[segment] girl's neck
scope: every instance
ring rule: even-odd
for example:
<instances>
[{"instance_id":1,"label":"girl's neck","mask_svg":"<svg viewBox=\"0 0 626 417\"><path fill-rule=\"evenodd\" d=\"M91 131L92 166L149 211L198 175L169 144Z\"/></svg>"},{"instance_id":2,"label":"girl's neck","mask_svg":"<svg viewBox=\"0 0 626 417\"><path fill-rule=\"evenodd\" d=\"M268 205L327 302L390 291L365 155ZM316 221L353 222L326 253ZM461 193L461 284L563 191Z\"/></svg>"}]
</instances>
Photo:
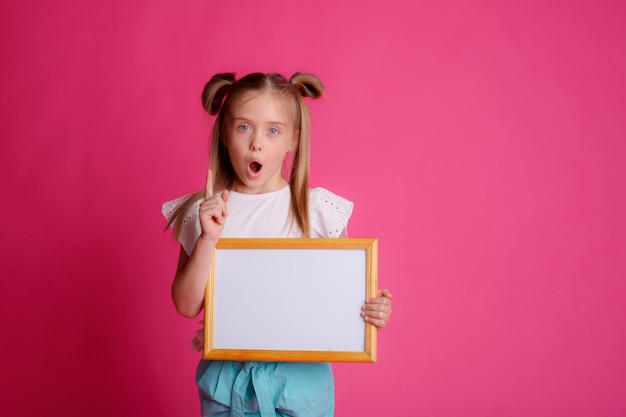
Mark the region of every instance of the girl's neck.
<instances>
[{"instance_id":1,"label":"girl's neck","mask_svg":"<svg viewBox=\"0 0 626 417\"><path fill-rule=\"evenodd\" d=\"M281 175L280 179L270 184L267 183L257 187L253 185L248 185L237 180L233 184L231 190L232 191L242 194L263 194L281 190L288 186L289 184Z\"/></svg>"}]
</instances>

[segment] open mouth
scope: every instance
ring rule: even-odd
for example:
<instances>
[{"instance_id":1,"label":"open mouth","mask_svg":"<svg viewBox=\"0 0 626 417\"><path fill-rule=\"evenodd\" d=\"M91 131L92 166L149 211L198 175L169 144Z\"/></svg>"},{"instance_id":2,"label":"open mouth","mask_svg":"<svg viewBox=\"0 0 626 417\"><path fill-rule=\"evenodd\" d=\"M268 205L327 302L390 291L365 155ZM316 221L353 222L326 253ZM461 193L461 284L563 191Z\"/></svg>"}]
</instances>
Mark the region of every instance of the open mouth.
<instances>
[{"instance_id":1,"label":"open mouth","mask_svg":"<svg viewBox=\"0 0 626 417\"><path fill-rule=\"evenodd\" d=\"M257 173L261 170L262 166L261 164L255 161L254 161L249 164L249 168L252 173Z\"/></svg>"}]
</instances>

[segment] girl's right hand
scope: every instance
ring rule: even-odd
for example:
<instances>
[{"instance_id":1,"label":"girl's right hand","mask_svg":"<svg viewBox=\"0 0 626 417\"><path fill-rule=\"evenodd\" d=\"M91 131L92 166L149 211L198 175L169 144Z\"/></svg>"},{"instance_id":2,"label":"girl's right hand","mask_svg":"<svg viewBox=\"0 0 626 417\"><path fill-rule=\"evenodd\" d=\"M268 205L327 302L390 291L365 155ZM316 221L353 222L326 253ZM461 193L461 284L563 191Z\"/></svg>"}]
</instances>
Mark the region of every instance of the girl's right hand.
<instances>
[{"instance_id":1,"label":"girl's right hand","mask_svg":"<svg viewBox=\"0 0 626 417\"><path fill-rule=\"evenodd\" d=\"M227 206L229 194L229 190L225 190L219 195L213 195L213 178L211 169L209 169L207 176L205 190L205 196L200 205L199 210L199 216L202 233L200 237L211 241L216 242L222 232L228 213Z\"/></svg>"}]
</instances>

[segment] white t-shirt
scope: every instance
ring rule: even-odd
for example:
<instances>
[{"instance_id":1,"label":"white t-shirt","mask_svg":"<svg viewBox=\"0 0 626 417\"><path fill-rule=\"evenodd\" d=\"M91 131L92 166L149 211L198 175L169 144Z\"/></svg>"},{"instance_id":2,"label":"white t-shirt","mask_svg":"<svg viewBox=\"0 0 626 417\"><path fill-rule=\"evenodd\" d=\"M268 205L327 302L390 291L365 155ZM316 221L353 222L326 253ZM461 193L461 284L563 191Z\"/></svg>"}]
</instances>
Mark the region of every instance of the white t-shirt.
<instances>
[{"instance_id":1,"label":"white t-shirt","mask_svg":"<svg viewBox=\"0 0 626 417\"><path fill-rule=\"evenodd\" d=\"M302 233L298 226L292 222L288 221L290 204L290 190L287 186L279 190L273 192L261 194L244 194L231 191L228 202L228 215L221 237L230 238L243 238L302 237Z\"/></svg>"},{"instance_id":2,"label":"white t-shirt","mask_svg":"<svg viewBox=\"0 0 626 417\"><path fill-rule=\"evenodd\" d=\"M302 237L302 233L296 224L291 225L289 220L290 197L290 188L287 186L279 190L273 192L261 194L244 194L231 191L228 203L228 215L221 237ZM323 188L309 189L309 202L311 229L311 236L328 238L347 237L347 223L352 213L353 203ZM189 210L183 221L183 226L181 230L180 242L187 254L191 255L201 231L198 215L200 202L198 201ZM185 197L163 203L162 212L168 221Z\"/></svg>"}]
</instances>

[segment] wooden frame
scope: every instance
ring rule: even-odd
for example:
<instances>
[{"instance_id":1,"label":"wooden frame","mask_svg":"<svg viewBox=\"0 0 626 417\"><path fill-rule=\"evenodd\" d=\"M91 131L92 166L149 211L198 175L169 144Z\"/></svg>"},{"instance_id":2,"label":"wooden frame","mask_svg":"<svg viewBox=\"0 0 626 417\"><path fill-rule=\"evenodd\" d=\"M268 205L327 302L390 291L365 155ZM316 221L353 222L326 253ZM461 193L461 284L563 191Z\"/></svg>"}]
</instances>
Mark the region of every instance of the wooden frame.
<instances>
[{"instance_id":1,"label":"wooden frame","mask_svg":"<svg viewBox=\"0 0 626 417\"><path fill-rule=\"evenodd\" d=\"M377 296L378 266L378 254L377 239L340 238L336 239L252 238L221 238L217 243L214 260L206 287L205 306L204 358L212 360L325 362L375 362L377 353L377 328L363 320L360 314L365 298Z\"/></svg>"}]
</instances>

